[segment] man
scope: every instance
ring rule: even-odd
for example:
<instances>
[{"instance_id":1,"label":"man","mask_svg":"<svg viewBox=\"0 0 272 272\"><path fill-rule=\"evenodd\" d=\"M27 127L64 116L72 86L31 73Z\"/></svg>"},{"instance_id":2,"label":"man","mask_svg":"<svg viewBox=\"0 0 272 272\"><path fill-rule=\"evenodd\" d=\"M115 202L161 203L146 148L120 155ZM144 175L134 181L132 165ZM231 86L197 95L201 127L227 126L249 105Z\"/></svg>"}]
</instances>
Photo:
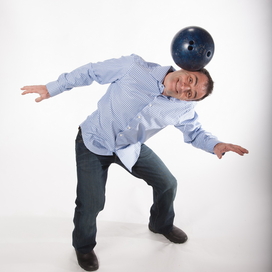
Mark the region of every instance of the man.
<instances>
[{"instance_id":1,"label":"man","mask_svg":"<svg viewBox=\"0 0 272 272\"><path fill-rule=\"evenodd\" d=\"M149 229L153 232L162 234L171 241L175 243L184 243L187 239L187 235L181 230L173 225L174 219L173 202L175 198L177 183L175 178L156 154L144 144L145 141L168 125L173 125L183 133L184 141L204 150L216 154L220 159L227 150L243 155L249 151L239 146L220 142L217 138L204 131L198 121L198 117L194 109L196 102L202 100L212 92L213 82L209 74L205 69L195 72L191 72L183 70L175 71L171 66L163 67L157 64L147 62L137 55L132 55L102 62L87 64L69 73L62 74L57 80L44 85L23 87L23 94L36 93L40 95L35 101L38 102L76 87L88 85L95 81L101 84L110 84L107 92L98 103L98 109L89 116L80 126L76 141L77 178L78 177L76 206L74 218L73 245L76 251L79 264L82 268L88 271L98 270L98 263L97 258L93 250L96 244L96 218L99 212L104 208L105 200L105 187L108 169L111 163L116 163L138 178L144 179L153 189L154 202L151 208L150 215Z\"/></svg>"}]
</instances>

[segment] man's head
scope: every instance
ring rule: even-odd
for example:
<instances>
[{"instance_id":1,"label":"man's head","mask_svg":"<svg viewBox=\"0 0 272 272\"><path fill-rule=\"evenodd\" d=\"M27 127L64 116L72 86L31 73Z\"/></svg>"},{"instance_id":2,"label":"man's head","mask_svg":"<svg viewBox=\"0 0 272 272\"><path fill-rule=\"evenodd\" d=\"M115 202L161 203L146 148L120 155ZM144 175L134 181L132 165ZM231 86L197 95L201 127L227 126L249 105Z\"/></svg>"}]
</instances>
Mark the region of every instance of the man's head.
<instances>
[{"instance_id":1,"label":"man's head","mask_svg":"<svg viewBox=\"0 0 272 272\"><path fill-rule=\"evenodd\" d=\"M195 72L184 70L180 70L168 73L165 77L163 83L165 87L163 94L169 96L182 100L189 101L198 101L202 100L206 97L212 93L214 83L208 71L204 68Z\"/></svg>"}]
</instances>

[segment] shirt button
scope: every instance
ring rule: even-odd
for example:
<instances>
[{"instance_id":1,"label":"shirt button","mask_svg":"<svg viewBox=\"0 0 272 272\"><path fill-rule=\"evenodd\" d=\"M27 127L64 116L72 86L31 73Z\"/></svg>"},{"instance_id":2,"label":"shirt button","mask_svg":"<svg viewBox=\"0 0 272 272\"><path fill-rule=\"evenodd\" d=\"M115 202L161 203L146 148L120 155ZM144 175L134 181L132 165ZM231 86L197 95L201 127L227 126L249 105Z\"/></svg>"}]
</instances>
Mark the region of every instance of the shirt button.
<instances>
[{"instance_id":1,"label":"shirt button","mask_svg":"<svg viewBox=\"0 0 272 272\"><path fill-rule=\"evenodd\" d=\"M124 136L122 135L124 134L119 134L120 137Z\"/></svg>"},{"instance_id":2,"label":"shirt button","mask_svg":"<svg viewBox=\"0 0 272 272\"><path fill-rule=\"evenodd\" d=\"M129 126L126 128L130 130L132 128Z\"/></svg>"},{"instance_id":3,"label":"shirt button","mask_svg":"<svg viewBox=\"0 0 272 272\"><path fill-rule=\"evenodd\" d=\"M149 107L152 107L154 105L150 104L149 103Z\"/></svg>"},{"instance_id":4,"label":"shirt button","mask_svg":"<svg viewBox=\"0 0 272 272\"><path fill-rule=\"evenodd\" d=\"M139 114L138 118L140 119L141 117Z\"/></svg>"}]
</instances>

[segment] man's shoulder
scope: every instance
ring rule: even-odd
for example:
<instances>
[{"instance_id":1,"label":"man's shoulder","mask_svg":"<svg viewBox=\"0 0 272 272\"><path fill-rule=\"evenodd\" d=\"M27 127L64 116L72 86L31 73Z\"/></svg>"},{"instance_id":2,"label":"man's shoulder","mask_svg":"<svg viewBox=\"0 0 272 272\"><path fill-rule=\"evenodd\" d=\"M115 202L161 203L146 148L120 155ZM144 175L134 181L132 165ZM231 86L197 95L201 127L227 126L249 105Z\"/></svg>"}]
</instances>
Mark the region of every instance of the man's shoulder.
<instances>
[{"instance_id":1,"label":"man's shoulder","mask_svg":"<svg viewBox=\"0 0 272 272\"><path fill-rule=\"evenodd\" d=\"M149 68L159 67L162 66L157 63L147 61L142 57L136 54L131 54L131 57L133 57L135 63L139 64L139 65Z\"/></svg>"}]
</instances>

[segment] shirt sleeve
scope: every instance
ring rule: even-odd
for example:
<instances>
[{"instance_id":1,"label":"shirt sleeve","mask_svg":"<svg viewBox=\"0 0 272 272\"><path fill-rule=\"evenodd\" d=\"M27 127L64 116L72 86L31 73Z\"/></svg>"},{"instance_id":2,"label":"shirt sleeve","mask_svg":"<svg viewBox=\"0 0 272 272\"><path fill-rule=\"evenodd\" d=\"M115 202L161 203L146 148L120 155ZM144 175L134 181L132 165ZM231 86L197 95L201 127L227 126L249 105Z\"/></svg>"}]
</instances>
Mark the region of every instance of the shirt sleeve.
<instances>
[{"instance_id":1,"label":"shirt sleeve","mask_svg":"<svg viewBox=\"0 0 272 272\"><path fill-rule=\"evenodd\" d=\"M92 84L94 80L100 84L106 84L111 83L117 80L123 76L128 70L131 66L134 60L135 55L130 55L132 56L122 57L118 59L112 59L101 62L87 64L76 69L69 73L62 73L56 81L49 82L46 86L51 97L52 97L66 91L70 90L75 87L86 86Z\"/></svg>"},{"instance_id":2,"label":"shirt sleeve","mask_svg":"<svg viewBox=\"0 0 272 272\"><path fill-rule=\"evenodd\" d=\"M195 112L193 118L188 120L183 121L181 124L174 126L177 128L183 133L185 143L191 144L195 147L201 149L210 153L214 154L213 150L214 150L215 145L221 142L214 136L210 133L205 131L198 120L198 116L196 112Z\"/></svg>"}]
</instances>

